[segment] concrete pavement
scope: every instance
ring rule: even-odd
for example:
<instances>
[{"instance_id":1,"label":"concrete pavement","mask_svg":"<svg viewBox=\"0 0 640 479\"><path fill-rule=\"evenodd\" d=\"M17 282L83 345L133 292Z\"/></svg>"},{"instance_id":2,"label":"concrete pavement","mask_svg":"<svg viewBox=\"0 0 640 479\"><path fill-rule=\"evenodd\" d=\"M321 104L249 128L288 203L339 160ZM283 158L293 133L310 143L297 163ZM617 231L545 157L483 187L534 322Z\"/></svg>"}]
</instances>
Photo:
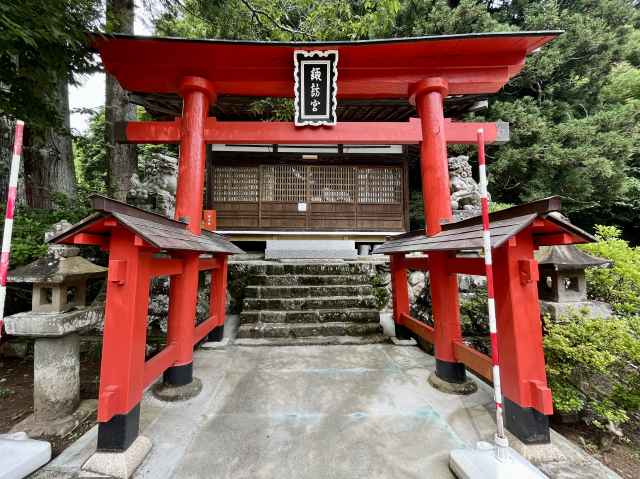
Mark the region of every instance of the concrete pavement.
<instances>
[{"instance_id":1,"label":"concrete pavement","mask_svg":"<svg viewBox=\"0 0 640 479\"><path fill-rule=\"evenodd\" d=\"M471 446L478 440L492 437L494 425L491 389L482 383L478 392L468 396L451 396L433 389L426 380L434 367L434 359L416 347L374 344L359 346L251 347L229 346L223 350L196 351L194 373L203 381L203 389L199 396L183 403L162 403L147 392L142 407L142 432L153 441L153 449L133 476L137 478L235 478L323 478L453 478L448 466L448 453L453 448ZM543 462L541 467L552 477L618 477L554 433L553 443L566 459ZM95 447L97 431L95 427L46 467L39 477L78 477L80 467Z\"/></svg>"}]
</instances>

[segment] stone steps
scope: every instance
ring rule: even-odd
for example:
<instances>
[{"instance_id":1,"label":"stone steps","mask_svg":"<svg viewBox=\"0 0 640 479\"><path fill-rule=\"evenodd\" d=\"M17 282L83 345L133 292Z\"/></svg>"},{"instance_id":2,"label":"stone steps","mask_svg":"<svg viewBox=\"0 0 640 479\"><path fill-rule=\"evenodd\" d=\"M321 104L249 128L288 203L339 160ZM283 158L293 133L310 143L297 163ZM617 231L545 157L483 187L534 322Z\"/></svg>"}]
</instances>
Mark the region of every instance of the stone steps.
<instances>
[{"instance_id":1,"label":"stone steps","mask_svg":"<svg viewBox=\"0 0 640 479\"><path fill-rule=\"evenodd\" d=\"M243 302L243 312L247 311L266 310L295 311L331 309L347 309L351 308L364 309L372 309L376 308L376 298L372 295L367 296L335 296L299 298L245 298Z\"/></svg>"},{"instance_id":2,"label":"stone steps","mask_svg":"<svg viewBox=\"0 0 640 479\"><path fill-rule=\"evenodd\" d=\"M274 338L240 338L235 340L234 344L240 346L252 346L256 347L265 346L305 346L328 345L362 345L388 342L388 338L381 334L375 334L364 336L321 336Z\"/></svg>"},{"instance_id":3,"label":"stone steps","mask_svg":"<svg viewBox=\"0 0 640 479\"><path fill-rule=\"evenodd\" d=\"M253 262L246 270L248 274L240 316L240 324L237 340L262 344L266 341L271 344L342 344L346 341L352 344L367 344L371 342L380 342L381 332L377 302L371 282L371 275L375 268L374 264L362 262L265 262Z\"/></svg>"},{"instance_id":4,"label":"stone steps","mask_svg":"<svg viewBox=\"0 0 640 479\"><path fill-rule=\"evenodd\" d=\"M240 316L240 320L241 324L255 323L314 323L349 322L359 323L374 322L379 322L379 312L374 309L328 309L326 310L296 311L275 311L269 310L247 311L243 311Z\"/></svg>"},{"instance_id":5,"label":"stone steps","mask_svg":"<svg viewBox=\"0 0 640 479\"><path fill-rule=\"evenodd\" d=\"M371 296L374 288L370 285L321 285L315 286L299 285L297 286L247 286L245 289L245 298L267 299L276 298L293 298L327 297L332 296L338 297L355 296L360 297Z\"/></svg>"},{"instance_id":6,"label":"stone steps","mask_svg":"<svg viewBox=\"0 0 640 479\"><path fill-rule=\"evenodd\" d=\"M258 323L242 324L239 328L237 338L295 338L319 336L364 336L378 334L382 331L379 322L367 323L341 322L331 322L329 323Z\"/></svg>"},{"instance_id":7,"label":"stone steps","mask_svg":"<svg viewBox=\"0 0 640 479\"><path fill-rule=\"evenodd\" d=\"M362 274L322 275L302 274L270 275L260 274L252 277L251 282L252 286L309 286L332 285L370 285L369 276Z\"/></svg>"},{"instance_id":8,"label":"stone steps","mask_svg":"<svg viewBox=\"0 0 640 479\"><path fill-rule=\"evenodd\" d=\"M286 263L265 262L261 263L255 263L250 266L251 273L255 275L359 275L365 275L370 273L375 267L373 263L353 262L333 262L329 263L325 262L309 263Z\"/></svg>"}]
</instances>

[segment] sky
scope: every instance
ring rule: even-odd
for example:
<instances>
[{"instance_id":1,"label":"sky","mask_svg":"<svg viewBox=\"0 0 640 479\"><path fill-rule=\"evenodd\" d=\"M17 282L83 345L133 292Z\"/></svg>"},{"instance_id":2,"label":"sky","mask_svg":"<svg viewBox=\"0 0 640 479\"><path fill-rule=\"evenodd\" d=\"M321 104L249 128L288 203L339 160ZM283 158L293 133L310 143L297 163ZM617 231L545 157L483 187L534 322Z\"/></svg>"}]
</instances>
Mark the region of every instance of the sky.
<instances>
[{"instance_id":1,"label":"sky","mask_svg":"<svg viewBox=\"0 0 640 479\"><path fill-rule=\"evenodd\" d=\"M76 133L83 133L87 130L90 117L89 113L74 113L74 110L83 109L96 109L104 105L105 99L105 76L103 73L81 76L79 85L70 85L69 92L69 101L71 114L70 119L71 129ZM135 35L152 35L153 31L152 27L144 17L147 12L141 5L141 0L136 0L136 14L134 28Z\"/></svg>"}]
</instances>

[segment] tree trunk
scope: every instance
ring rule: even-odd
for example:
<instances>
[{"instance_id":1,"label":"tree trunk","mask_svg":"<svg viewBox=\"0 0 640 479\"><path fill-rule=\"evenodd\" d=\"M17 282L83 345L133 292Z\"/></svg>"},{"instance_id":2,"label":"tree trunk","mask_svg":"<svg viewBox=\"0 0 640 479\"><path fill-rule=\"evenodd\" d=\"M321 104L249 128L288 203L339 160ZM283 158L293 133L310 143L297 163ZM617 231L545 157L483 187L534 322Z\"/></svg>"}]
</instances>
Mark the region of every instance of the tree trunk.
<instances>
[{"instance_id":1,"label":"tree trunk","mask_svg":"<svg viewBox=\"0 0 640 479\"><path fill-rule=\"evenodd\" d=\"M129 103L127 91L123 90L115 78L107 73L106 78L105 129L105 143L106 149L108 190L110 195L116 199L126 201L127 193L130 187L130 179L137 169L137 154L135 145L119 144L115 143L114 128L116 122L135 120L135 106ZM134 0L106 0L107 32L133 34L134 20Z\"/></svg>"},{"instance_id":2,"label":"tree trunk","mask_svg":"<svg viewBox=\"0 0 640 479\"><path fill-rule=\"evenodd\" d=\"M60 193L70 198L74 198L76 194L76 177L73 159L72 140L70 133L68 86L67 79L65 78L57 83L56 100L59 114L63 121L62 127L56 128L35 129L26 124L25 135L24 162L25 188L27 206L34 208L52 208L54 204L55 194Z\"/></svg>"}]
</instances>

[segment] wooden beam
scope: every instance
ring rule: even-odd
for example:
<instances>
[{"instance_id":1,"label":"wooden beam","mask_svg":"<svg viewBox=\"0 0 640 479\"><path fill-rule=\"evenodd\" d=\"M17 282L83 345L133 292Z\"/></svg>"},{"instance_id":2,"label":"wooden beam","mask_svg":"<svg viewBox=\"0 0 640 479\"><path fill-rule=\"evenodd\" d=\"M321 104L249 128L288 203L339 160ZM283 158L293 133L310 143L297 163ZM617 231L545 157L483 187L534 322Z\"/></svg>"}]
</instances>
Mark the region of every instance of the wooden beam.
<instances>
[{"instance_id":1,"label":"wooden beam","mask_svg":"<svg viewBox=\"0 0 640 479\"><path fill-rule=\"evenodd\" d=\"M450 273L484 276L486 273L486 269L483 258L450 258L447 262L447 266Z\"/></svg>"},{"instance_id":2,"label":"wooden beam","mask_svg":"<svg viewBox=\"0 0 640 479\"><path fill-rule=\"evenodd\" d=\"M575 237L568 233L561 232L561 233L548 234L544 235L535 235L533 236L536 246L568 245L573 244L577 242Z\"/></svg>"},{"instance_id":3,"label":"wooden beam","mask_svg":"<svg viewBox=\"0 0 640 479\"><path fill-rule=\"evenodd\" d=\"M396 144L419 144L422 140L422 133L419 118L412 118L406 122L340 122L333 127L305 128L296 127L292 122L218 121L214 118L207 118L205 126L205 142L211 144ZM115 130L116 141L120 143L152 143L179 143L181 135L181 119L170 121L159 121L118 123ZM466 123L447 120L445 124L445 136L448 144L474 144L478 128L484 128L487 143L504 142L508 135L508 124L500 123Z\"/></svg>"},{"instance_id":4,"label":"wooden beam","mask_svg":"<svg viewBox=\"0 0 640 479\"><path fill-rule=\"evenodd\" d=\"M483 129L485 136L485 143L503 144L509 141L510 134L509 129L509 123L505 122L497 122L493 123L481 122L454 122L450 119L445 119L445 133L447 144L477 144L477 133L478 129Z\"/></svg>"},{"instance_id":5,"label":"wooden beam","mask_svg":"<svg viewBox=\"0 0 640 479\"><path fill-rule=\"evenodd\" d=\"M401 314L401 325L404 326L420 337L433 344L434 342L435 330L431 327L424 323L413 318L407 314Z\"/></svg>"},{"instance_id":6,"label":"wooden beam","mask_svg":"<svg viewBox=\"0 0 640 479\"><path fill-rule=\"evenodd\" d=\"M179 259L159 258L152 258L149 262L149 271L151 277L166 276L170 276L175 275L182 274L183 270L183 261Z\"/></svg>"},{"instance_id":7,"label":"wooden beam","mask_svg":"<svg viewBox=\"0 0 640 479\"><path fill-rule=\"evenodd\" d=\"M493 379L492 374L492 363L490 357L461 342L457 341L454 344L454 352L457 360L491 383Z\"/></svg>"},{"instance_id":8,"label":"wooden beam","mask_svg":"<svg viewBox=\"0 0 640 479\"><path fill-rule=\"evenodd\" d=\"M202 271L206 271L220 268L220 260L217 258L201 258L199 261L199 270Z\"/></svg>"},{"instance_id":9,"label":"wooden beam","mask_svg":"<svg viewBox=\"0 0 640 479\"><path fill-rule=\"evenodd\" d=\"M94 245L99 246L104 248L108 247L109 242L109 238L105 236L95 234L83 233L77 233L72 238L72 244L87 245Z\"/></svg>"},{"instance_id":10,"label":"wooden beam","mask_svg":"<svg viewBox=\"0 0 640 479\"><path fill-rule=\"evenodd\" d=\"M404 257L403 264L406 269L410 269L428 271L429 267L429 261L428 257L420 258L422 257Z\"/></svg>"}]
</instances>

